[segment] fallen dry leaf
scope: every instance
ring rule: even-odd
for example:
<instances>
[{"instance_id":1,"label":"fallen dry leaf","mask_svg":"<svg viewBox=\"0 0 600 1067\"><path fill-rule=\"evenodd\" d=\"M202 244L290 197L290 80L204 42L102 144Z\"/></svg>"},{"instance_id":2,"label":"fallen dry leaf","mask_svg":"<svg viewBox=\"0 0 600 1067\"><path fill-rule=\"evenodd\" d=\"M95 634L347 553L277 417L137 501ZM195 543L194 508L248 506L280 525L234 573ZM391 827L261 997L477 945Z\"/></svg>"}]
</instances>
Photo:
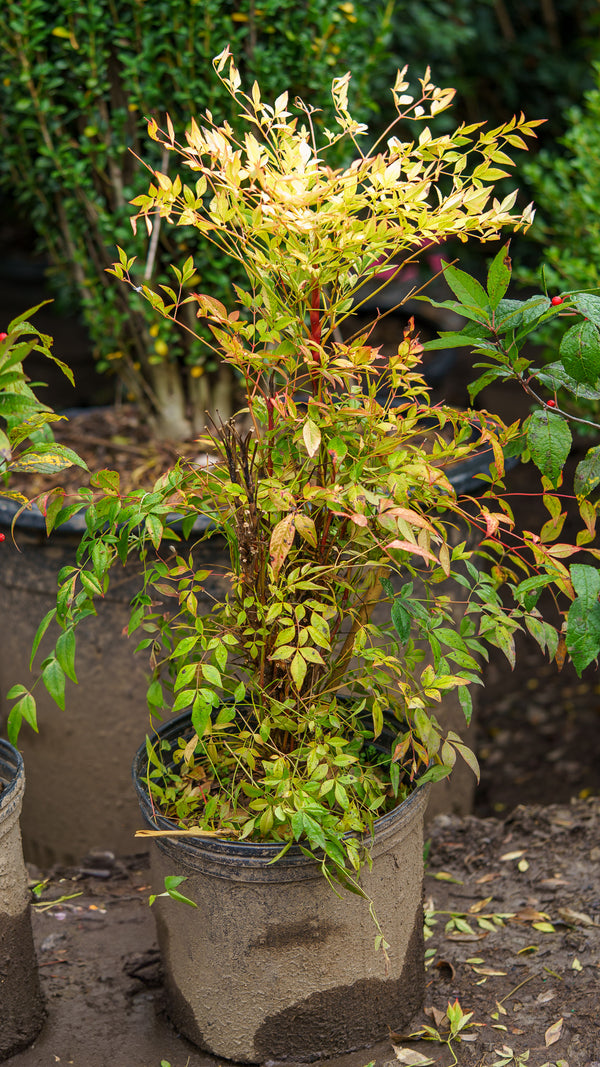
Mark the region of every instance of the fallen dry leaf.
<instances>
[{"instance_id":1,"label":"fallen dry leaf","mask_svg":"<svg viewBox=\"0 0 600 1067\"><path fill-rule=\"evenodd\" d=\"M463 933L452 933L445 935L446 940L461 942L472 942L482 940L486 937L488 932L484 931L485 932L471 934Z\"/></svg>"},{"instance_id":2,"label":"fallen dry leaf","mask_svg":"<svg viewBox=\"0 0 600 1067\"><path fill-rule=\"evenodd\" d=\"M490 976L505 976L507 972L486 967L472 966L473 971L478 974Z\"/></svg>"},{"instance_id":3,"label":"fallen dry leaf","mask_svg":"<svg viewBox=\"0 0 600 1067\"><path fill-rule=\"evenodd\" d=\"M432 1065L435 1061L428 1057L414 1050L406 1048L401 1048L394 1045L393 1047L397 1062L405 1067L426 1067L426 1065Z\"/></svg>"},{"instance_id":4,"label":"fallen dry leaf","mask_svg":"<svg viewBox=\"0 0 600 1067\"><path fill-rule=\"evenodd\" d=\"M508 861L521 858L525 855L525 850L517 850L503 854L500 858L501 861Z\"/></svg>"},{"instance_id":5,"label":"fallen dry leaf","mask_svg":"<svg viewBox=\"0 0 600 1067\"><path fill-rule=\"evenodd\" d=\"M564 1020L561 1016L557 1021L548 1028L545 1033L545 1045L548 1047L556 1042L560 1039Z\"/></svg>"},{"instance_id":6,"label":"fallen dry leaf","mask_svg":"<svg viewBox=\"0 0 600 1067\"><path fill-rule=\"evenodd\" d=\"M470 906L468 910L470 914L477 914L485 909L492 900L492 896L481 900L477 902Z\"/></svg>"},{"instance_id":7,"label":"fallen dry leaf","mask_svg":"<svg viewBox=\"0 0 600 1067\"><path fill-rule=\"evenodd\" d=\"M480 877L475 880L476 884L484 884L496 879L501 876L500 872L490 872Z\"/></svg>"},{"instance_id":8,"label":"fallen dry leaf","mask_svg":"<svg viewBox=\"0 0 600 1067\"><path fill-rule=\"evenodd\" d=\"M528 922L549 921L549 916L547 913L541 912L531 907L524 907L514 914L511 921L516 922Z\"/></svg>"},{"instance_id":9,"label":"fallen dry leaf","mask_svg":"<svg viewBox=\"0 0 600 1067\"><path fill-rule=\"evenodd\" d=\"M574 910L568 907L563 907L558 909L559 916L567 923L573 925L590 926L594 927L599 925L589 915Z\"/></svg>"}]
</instances>

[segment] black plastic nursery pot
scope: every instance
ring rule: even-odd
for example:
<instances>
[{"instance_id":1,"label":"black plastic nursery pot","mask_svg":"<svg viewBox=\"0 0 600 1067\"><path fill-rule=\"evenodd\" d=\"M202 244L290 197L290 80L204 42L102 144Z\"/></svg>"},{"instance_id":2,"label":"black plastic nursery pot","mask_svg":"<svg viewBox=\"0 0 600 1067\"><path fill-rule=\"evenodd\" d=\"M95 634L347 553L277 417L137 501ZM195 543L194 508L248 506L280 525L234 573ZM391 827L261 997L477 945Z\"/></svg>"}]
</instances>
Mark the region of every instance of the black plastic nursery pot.
<instances>
[{"instance_id":1,"label":"black plastic nursery pot","mask_svg":"<svg viewBox=\"0 0 600 1067\"><path fill-rule=\"evenodd\" d=\"M37 962L33 940L26 869L24 865L19 822L25 786L25 778L22 758L13 746L0 739L0 1061L7 1059L31 1044L43 1024L45 1013L40 987Z\"/></svg>"},{"instance_id":2,"label":"black plastic nursery pot","mask_svg":"<svg viewBox=\"0 0 600 1067\"><path fill-rule=\"evenodd\" d=\"M421 1004L424 990L422 886L423 876L423 821L429 787L422 787L394 810L377 820L371 845L372 871L363 870L360 880L373 901L379 922L390 945L388 970L382 953L373 949L376 931L365 900L346 891L336 894L323 877L319 865L295 846L273 864L281 844L233 842L215 838L158 837L151 840L152 881L155 893L161 893L167 875L185 875L181 891L198 905L195 909L165 897L154 904L167 993L168 1011L177 1029L203 1050L237 1062L252 1063L291 1058L300 1062L366 1047L405 1025ZM155 812L145 781L148 765L145 743L134 758L133 775L144 821L151 830L167 830L172 824ZM194 733L186 713L160 728L158 736L171 742Z\"/></svg>"},{"instance_id":3,"label":"black plastic nursery pot","mask_svg":"<svg viewBox=\"0 0 600 1067\"><path fill-rule=\"evenodd\" d=\"M130 786L131 754L147 724L147 663L134 655L135 640L127 637L130 601L139 588L140 563L134 561L114 570L107 595L97 603L98 616L87 618L78 629L76 669L79 685L66 682L66 707L63 713L40 684L36 688L39 734L24 723L18 739L27 766L28 784L21 820L25 858L45 869L57 862L76 864L92 849L109 850L121 855L136 852L135 831L139 825L139 810ZM17 522L14 546L10 526L15 509L13 503L0 500L0 526L6 538L0 547L0 616L4 621L0 653L0 724L5 723L11 704L5 694L17 681L29 686L34 679L28 670L32 644L40 620L56 603L56 577L61 567L75 564L76 549L84 526L83 515L76 515L47 538L42 514L36 508L24 513ZM203 562L209 552L224 567L226 555L225 541L214 537L210 549L204 549ZM37 653L36 664L40 664L51 645L49 632ZM51 631L55 641L59 628Z\"/></svg>"}]
</instances>

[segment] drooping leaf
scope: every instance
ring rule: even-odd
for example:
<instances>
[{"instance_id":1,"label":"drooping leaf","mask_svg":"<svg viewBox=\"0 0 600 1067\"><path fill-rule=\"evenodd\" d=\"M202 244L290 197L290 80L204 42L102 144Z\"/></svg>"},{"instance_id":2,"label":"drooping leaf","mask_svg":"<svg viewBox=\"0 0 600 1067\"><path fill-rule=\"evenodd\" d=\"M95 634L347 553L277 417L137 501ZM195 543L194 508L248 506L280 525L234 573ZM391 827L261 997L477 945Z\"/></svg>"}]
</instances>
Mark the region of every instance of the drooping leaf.
<instances>
[{"instance_id":1,"label":"drooping leaf","mask_svg":"<svg viewBox=\"0 0 600 1067\"><path fill-rule=\"evenodd\" d=\"M575 381L594 386L600 377L600 333L597 327L591 322L584 320L571 327L564 335L560 344L560 353L565 370Z\"/></svg>"},{"instance_id":2,"label":"drooping leaf","mask_svg":"<svg viewBox=\"0 0 600 1067\"><path fill-rule=\"evenodd\" d=\"M489 300L488 295L479 282L467 273L448 264L442 264L443 268L445 281L461 303L472 309L476 309L485 313L489 312Z\"/></svg>"},{"instance_id":3,"label":"drooping leaf","mask_svg":"<svg viewBox=\"0 0 600 1067\"><path fill-rule=\"evenodd\" d=\"M600 653L600 603L596 602L592 604L587 598L578 597L570 607L567 618L566 641L566 648L579 675Z\"/></svg>"},{"instance_id":4,"label":"drooping leaf","mask_svg":"<svg viewBox=\"0 0 600 1067\"><path fill-rule=\"evenodd\" d=\"M592 604L596 602L600 595L600 572L597 567L583 564L571 564L570 571L571 580L577 596L583 600L587 600Z\"/></svg>"},{"instance_id":5,"label":"drooping leaf","mask_svg":"<svg viewBox=\"0 0 600 1067\"><path fill-rule=\"evenodd\" d=\"M308 417L303 427L303 440L309 456L312 458L318 450L321 442L321 432L318 426Z\"/></svg>"},{"instance_id":6,"label":"drooping leaf","mask_svg":"<svg viewBox=\"0 0 600 1067\"><path fill-rule=\"evenodd\" d=\"M561 416L544 409L533 413L528 423L527 432L527 442L532 459L542 474L546 476L556 485L565 462L569 454L572 442L572 436L567 423Z\"/></svg>"},{"instance_id":7,"label":"drooping leaf","mask_svg":"<svg viewBox=\"0 0 600 1067\"><path fill-rule=\"evenodd\" d=\"M600 482L600 446L596 446L589 449L583 460L581 460L576 469L574 477L574 489L576 494L579 499L586 498Z\"/></svg>"},{"instance_id":8,"label":"drooping leaf","mask_svg":"<svg viewBox=\"0 0 600 1067\"><path fill-rule=\"evenodd\" d=\"M511 262L509 254L510 246L509 241L497 254L489 268L487 282L487 288L491 307L495 310L506 291L510 282L511 276Z\"/></svg>"},{"instance_id":9,"label":"drooping leaf","mask_svg":"<svg viewBox=\"0 0 600 1067\"><path fill-rule=\"evenodd\" d=\"M392 603L391 610L391 616L392 622L400 638L401 643L405 644L410 635L411 625L411 617L406 608L398 598Z\"/></svg>"},{"instance_id":10,"label":"drooping leaf","mask_svg":"<svg viewBox=\"0 0 600 1067\"><path fill-rule=\"evenodd\" d=\"M52 657L46 664L42 671L42 680L49 694L64 712L65 706L65 674L56 657Z\"/></svg>"}]
</instances>

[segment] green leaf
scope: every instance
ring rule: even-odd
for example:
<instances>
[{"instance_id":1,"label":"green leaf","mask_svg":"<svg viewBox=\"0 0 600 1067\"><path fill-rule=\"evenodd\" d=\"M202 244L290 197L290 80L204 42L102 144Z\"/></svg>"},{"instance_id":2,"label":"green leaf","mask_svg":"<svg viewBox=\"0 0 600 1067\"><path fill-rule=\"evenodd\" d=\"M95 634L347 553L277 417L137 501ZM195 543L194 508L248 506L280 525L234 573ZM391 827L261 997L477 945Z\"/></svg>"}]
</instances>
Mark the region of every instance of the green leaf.
<instances>
[{"instance_id":1,"label":"green leaf","mask_svg":"<svg viewBox=\"0 0 600 1067\"><path fill-rule=\"evenodd\" d=\"M42 671L42 680L49 694L59 707L64 711L65 707L65 674L56 657L52 657L46 664Z\"/></svg>"},{"instance_id":2,"label":"green leaf","mask_svg":"<svg viewBox=\"0 0 600 1067\"><path fill-rule=\"evenodd\" d=\"M600 650L600 602L591 603L587 597L579 598L574 601L569 611L567 619L566 640L567 650L579 675L592 661L596 659Z\"/></svg>"},{"instance_id":3,"label":"green leaf","mask_svg":"<svg viewBox=\"0 0 600 1067\"><path fill-rule=\"evenodd\" d=\"M192 709L191 718L192 725L198 737L202 738L210 719L211 713L211 705L204 697L199 694L196 698Z\"/></svg>"},{"instance_id":4,"label":"green leaf","mask_svg":"<svg viewBox=\"0 0 600 1067\"><path fill-rule=\"evenodd\" d=\"M22 721L25 720L32 728L35 732L39 732L38 729L36 713L36 703L34 698L31 693L27 692L10 711L7 722L7 732L10 743L16 746Z\"/></svg>"},{"instance_id":5,"label":"green leaf","mask_svg":"<svg viewBox=\"0 0 600 1067\"><path fill-rule=\"evenodd\" d=\"M298 691L300 690L306 677L307 667L306 661L299 651L297 651L292 659L290 667L290 672Z\"/></svg>"},{"instance_id":6,"label":"green leaf","mask_svg":"<svg viewBox=\"0 0 600 1067\"><path fill-rule=\"evenodd\" d=\"M577 596L583 600L587 600L591 603L595 603L600 595L600 572L597 567L581 564L572 564L570 568L570 576Z\"/></svg>"},{"instance_id":7,"label":"green leaf","mask_svg":"<svg viewBox=\"0 0 600 1067\"><path fill-rule=\"evenodd\" d=\"M33 641L29 667L30 671L32 668L34 659L40 643L51 622L56 616L57 612L57 608L52 608L43 618L40 623L37 630Z\"/></svg>"},{"instance_id":8,"label":"green leaf","mask_svg":"<svg viewBox=\"0 0 600 1067\"><path fill-rule=\"evenodd\" d=\"M578 382L568 374L561 362L555 362L545 366L543 370L536 372L535 377L552 391L556 391L562 388L573 394L577 401L588 399L595 400L600 399L600 382L590 385L583 382Z\"/></svg>"},{"instance_id":9,"label":"green leaf","mask_svg":"<svg viewBox=\"0 0 600 1067\"><path fill-rule=\"evenodd\" d=\"M463 711L467 725L469 725L472 717L473 707L472 695L468 686L462 686L457 688L457 695Z\"/></svg>"},{"instance_id":10,"label":"green leaf","mask_svg":"<svg viewBox=\"0 0 600 1067\"><path fill-rule=\"evenodd\" d=\"M471 309L476 309L488 314L490 309L488 295L479 282L467 273L452 266L442 263L444 278L450 288L461 303Z\"/></svg>"},{"instance_id":11,"label":"green leaf","mask_svg":"<svg viewBox=\"0 0 600 1067\"><path fill-rule=\"evenodd\" d=\"M213 664L202 664L202 674L208 683L217 687L222 687L222 682L221 675L218 669Z\"/></svg>"},{"instance_id":12,"label":"green leaf","mask_svg":"<svg viewBox=\"0 0 600 1067\"><path fill-rule=\"evenodd\" d=\"M594 387L600 377L600 334L596 326L587 320L576 324L565 333L560 344L560 356L566 372L571 377L577 382L585 383Z\"/></svg>"},{"instance_id":13,"label":"green leaf","mask_svg":"<svg viewBox=\"0 0 600 1067\"><path fill-rule=\"evenodd\" d=\"M537 295L525 301L510 299L502 299L497 308L496 328L504 332L521 327L525 329L525 333L541 319L551 306L549 299L543 295Z\"/></svg>"},{"instance_id":14,"label":"green leaf","mask_svg":"<svg viewBox=\"0 0 600 1067\"><path fill-rule=\"evenodd\" d=\"M573 306L586 318L600 327L600 297L589 293L574 293L568 302Z\"/></svg>"},{"instance_id":15,"label":"green leaf","mask_svg":"<svg viewBox=\"0 0 600 1067\"><path fill-rule=\"evenodd\" d=\"M401 643L405 644L410 635L411 627L411 616L400 600L395 599L391 607L391 616L392 622L399 636Z\"/></svg>"},{"instance_id":16,"label":"green leaf","mask_svg":"<svg viewBox=\"0 0 600 1067\"><path fill-rule=\"evenodd\" d=\"M580 461L576 469L574 477L574 490L579 500L580 499L587 497L600 482L600 446L596 446L589 449L584 459Z\"/></svg>"},{"instance_id":17,"label":"green leaf","mask_svg":"<svg viewBox=\"0 0 600 1067\"><path fill-rule=\"evenodd\" d=\"M103 595L103 589L101 584L97 577L92 573L83 569L80 573L80 577L81 583L84 589L91 597Z\"/></svg>"},{"instance_id":18,"label":"green leaf","mask_svg":"<svg viewBox=\"0 0 600 1067\"><path fill-rule=\"evenodd\" d=\"M157 516L153 514L148 514L145 519L145 529L151 540L153 545L157 550L160 546L163 532L163 524Z\"/></svg>"},{"instance_id":19,"label":"green leaf","mask_svg":"<svg viewBox=\"0 0 600 1067\"><path fill-rule=\"evenodd\" d=\"M77 683L77 679L75 671L75 653L76 645L75 636L73 628L69 629L61 633L56 643L56 657L66 676L75 683Z\"/></svg>"},{"instance_id":20,"label":"green leaf","mask_svg":"<svg viewBox=\"0 0 600 1067\"><path fill-rule=\"evenodd\" d=\"M571 432L566 422L560 415L544 409L533 413L529 420L527 427L527 439L529 451L534 462L542 474L548 477L556 487L564 464L569 454L572 442Z\"/></svg>"},{"instance_id":21,"label":"green leaf","mask_svg":"<svg viewBox=\"0 0 600 1067\"><path fill-rule=\"evenodd\" d=\"M487 280L487 287L491 308L495 310L506 291L510 282L511 276L511 262L509 254L510 242L508 242L497 254L489 268Z\"/></svg>"}]
</instances>

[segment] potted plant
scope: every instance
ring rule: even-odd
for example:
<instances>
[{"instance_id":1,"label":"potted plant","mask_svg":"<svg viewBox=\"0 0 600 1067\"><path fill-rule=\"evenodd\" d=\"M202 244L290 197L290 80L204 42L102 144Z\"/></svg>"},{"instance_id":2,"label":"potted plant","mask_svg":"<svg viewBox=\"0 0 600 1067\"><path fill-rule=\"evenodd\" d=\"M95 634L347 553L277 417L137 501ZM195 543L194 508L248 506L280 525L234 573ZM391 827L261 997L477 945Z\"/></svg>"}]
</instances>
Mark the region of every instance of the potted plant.
<instances>
[{"instance_id":1,"label":"potted plant","mask_svg":"<svg viewBox=\"0 0 600 1067\"><path fill-rule=\"evenodd\" d=\"M525 625L554 657L566 607L575 597L562 546L515 529L509 505L502 497L505 448L520 441L521 430L482 411L459 411L433 404L419 370L422 346L409 325L395 355L384 363L365 330L342 341L338 329L360 303L361 288L386 264L410 262L412 249L453 236L495 238L503 226L528 226L532 212L512 213L516 193L501 202L492 198L492 184L534 126L521 118L489 132L472 126L433 139L426 124L415 140L394 135L396 123L423 122L451 104L453 91L436 88L427 72L415 97L401 71L393 88L396 122L367 154L359 146L365 132L348 111L348 76L333 81L332 94L339 130L316 141L311 109L297 102L301 118L291 117L286 92L267 105L256 83L246 96L228 48L213 63L248 124L242 141L207 115L202 126L192 120L184 145L150 121L149 135L181 160L183 177L154 170L149 193L136 199L139 220L189 226L239 261L248 277L232 312L210 294L187 291L195 267L191 256L159 292L137 284L125 251L112 269L163 315L180 320L180 305L192 306L212 333L214 347L240 378L246 406L233 421L216 419L201 462L181 460L147 492L122 492L115 472L95 473L77 563L60 574L56 614L70 656L55 654L50 693L72 675L75 629L107 592L113 567L140 551L145 573L132 605L129 633L141 632L138 649L149 657L151 734L136 756L135 777L153 846L159 932L172 1014L180 1031L212 1052L238 1061L317 1056L367 1044L408 1019L423 996L421 901L423 786L448 775L459 755L476 771L476 759L455 731L446 732L436 713L442 694L456 689L469 720L471 684L479 684L487 644L499 645L512 663L515 632ZM226 537L230 554L227 597L208 608L200 599L210 574L177 538L187 538L199 517ZM495 454L483 496L460 498L447 475L453 462L472 455L485 442ZM490 268L487 299L497 308L510 280L502 250ZM353 145L356 159L343 170L326 164L327 147L344 137ZM15 739L24 711L33 719L34 694L20 685L8 724ZM555 621L540 616L535 593L544 585L554 591L558 605ZM462 621L457 628L444 583L452 575L462 589ZM63 521L65 499L58 493L45 503L50 528ZM593 519L581 505L586 527L574 553L593 540ZM174 905L185 879L185 896L198 911ZM472 548L457 528L475 532Z\"/></svg>"}]
</instances>

